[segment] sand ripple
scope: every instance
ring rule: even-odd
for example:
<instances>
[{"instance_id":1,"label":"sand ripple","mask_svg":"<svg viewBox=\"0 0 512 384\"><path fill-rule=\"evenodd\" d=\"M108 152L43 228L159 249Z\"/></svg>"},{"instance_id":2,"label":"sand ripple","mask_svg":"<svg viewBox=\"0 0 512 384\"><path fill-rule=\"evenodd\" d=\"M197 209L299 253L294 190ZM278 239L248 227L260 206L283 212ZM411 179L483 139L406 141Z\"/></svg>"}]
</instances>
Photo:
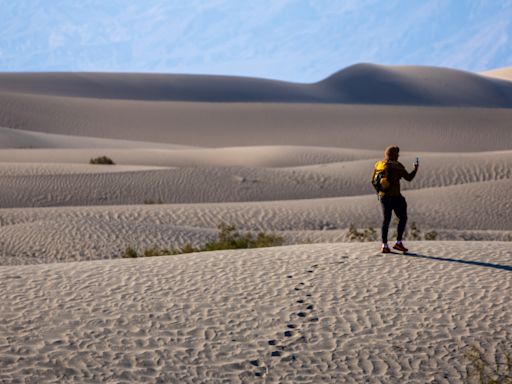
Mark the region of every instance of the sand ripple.
<instances>
[{"instance_id":1,"label":"sand ripple","mask_svg":"<svg viewBox=\"0 0 512 384\"><path fill-rule=\"evenodd\" d=\"M465 345L478 344L491 351L512 327L512 312L507 302L512 286L512 253L507 243L415 242L416 256L378 255L370 244L324 244L257 250L185 255L146 259L91 262L0 268L0 285L3 295L0 305L0 352L2 368L0 379L9 382L16 380L87 382L96 381L177 382L246 382L264 379L269 382L460 382L465 373L461 350Z\"/></svg>"}]
</instances>

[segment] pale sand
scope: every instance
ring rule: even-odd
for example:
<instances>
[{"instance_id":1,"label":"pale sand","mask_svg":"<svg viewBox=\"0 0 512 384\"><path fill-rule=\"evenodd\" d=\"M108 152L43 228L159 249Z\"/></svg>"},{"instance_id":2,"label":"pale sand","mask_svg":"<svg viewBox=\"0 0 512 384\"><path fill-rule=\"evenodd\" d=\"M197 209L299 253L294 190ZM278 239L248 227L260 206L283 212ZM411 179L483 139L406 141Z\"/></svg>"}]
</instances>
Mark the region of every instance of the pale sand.
<instances>
[{"instance_id":1,"label":"pale sand","mask_svg":"<svg viewBox=\"0 0 512 384\"><path fill-rule=\"evenodd\" d=\"M119 260L0 268L0 285L2 290L0 336L0 381L30 380L38 382L240 382L459 383L466 374L465 347L472 345L484 347L491 357L497 344L511 337L512 314L509 299L512 288L512 252L509 243L487 242L410 242L418 256L380 255L372 244L323 244L185 255L132 260Z\"/></svg>"},{"instance_id":2,"label":"pale sand","mask_svg":"<svg viewBox=\"0 0 512 384\"><path fill-rule=\"evenodd\" d=\"M0 187L4 192L0 197L0 207L140 204L147 200L169 203L191 203L305 199L329 197L366 195L373 194L369 179L374 162L382 157L381 152L336 148L274 147L253 147L174 149L12 149L0 151L0 177ZM506 181L512 179L512 151L465 153L420 153L404 152L400 160L410 168L415 156L419 155L422 163L421 176L411 184L403 183L404 190L465 185L472 189L470 184L491 181ZM118 164L113 166L92 166L87 164L89 158L107 154ZM505 191L504 200L510 195Z\"/></svg>"},{"instance_id":3,"label":"pale sand","mask_svg":"<svg viewBox=\"0 0 512 384\"><path fill-rule=\"evenodd\" d=\"M0 264L28 264L119 257L126 247L131 246L139 250L152 246L167 247L176 247L188 242L198 245L212 239L220 222L236 225L239 229L258 231L277 231L285 235L289 242L330 241L346 241L346 230L352 224L359 228L380 228L381 220L380 204L374 195L334 198L261 202L171 205L149 205L2 209L0 213L2 234ZM507 198L512 187L512 179L498 181L475 183L439 188L428 188L406 192L410 221L416 223L423 235L428 231L434 230L440 233L439 239L512 239L511 200ZM378 250L378 243L374 243L374 248ZM59 198L67 198L61 194Z\"/></svg>"},{"instance_id":4,"label":"pale sand","mask_svg":"<svg viewBox=\"0 0 512 384\"><path fill-rule=\"evenodd\" d=\"M360 65L346 69L317 84L294 84L257 79L88 74L0 74L0 234L0 382L73 382L418 382L461 382L464 372L464 347L475 343L492 359L497 343L511 340L512 316L508 300L511 291L512 255L512 109L494 108L509 104L509 82L446 69ZM420 256L380 255L378 241L366 244L349 243L348 226L379 228L381 209L368 181L374 161L381 158L384 147L394 142L402 148L401 161L410 169L415 156L421 157L420 173L412 183L401 182L409 205L409 223L415 222L423 235L434 230L440 240L506 240L489 242L406 242ZM188 243L199 245L213 239L221 221L243 230L274 232L283 236L286 244L335 242L263 249L126 260L119 258L125 248L176 247ZM249 84L231 103L174 102L180 88L191 101L201 97L233 97L233 89ZM89 165L89 158L106 155L116 162L115 166ZM328 99L356 104L320 105ZM268 103L271 94L283 103ZM384 102L393 106L359 104ZM388 85L376 93L375 84Z\"/></svg>"},{"instance_id":5,"label":"pale sand","mask_svg":"<svg viewBox=\"0 0 512 384\"><path fill-rule=\"evenodd\" d=\"M150 148L113 148L88 149L80 144L81 137L64 137L48 135L46 141L51 147L53 138L60 144L69 143L74 149L53 148L39 149L5 149L0 152L0 207L0 222L2 229L0 265L117 258L128 245L141 250L149 246L178 247L188 242L198 245L212 239L219 223L225 222L247 230L275 231L283 235L288 243L315 241L346 241L349 226L379 228L381 212L369 180L373 163L381 157L381 151L334 148L280 146L213 148ZM508 240L512 235L510 190L512 186L512 151L469 153L418 153L422 163L420 174L412 183L401 183L409 203L409 215L424 234L435 229L439 239L481 239ZM104 154L111 156L119 164L112 166L86 164L87 159ZM416 154L404 152L401 159L409 168ZM4 135L12 135L14 130L3 130ZM167 204L141 205L146 202Z\"/></svg>"},{"instance_id":6,"label":"pale sand","mask_svg":"<svg viewBox=\"0 0 512 384\"><path fill-rule=\"evenodd\" d=\"M507 67L505 68L500 68L488 71L482 72L481 71L481 75L502 80L512 81L512 67Z\"/></svg>"}]
</instances>

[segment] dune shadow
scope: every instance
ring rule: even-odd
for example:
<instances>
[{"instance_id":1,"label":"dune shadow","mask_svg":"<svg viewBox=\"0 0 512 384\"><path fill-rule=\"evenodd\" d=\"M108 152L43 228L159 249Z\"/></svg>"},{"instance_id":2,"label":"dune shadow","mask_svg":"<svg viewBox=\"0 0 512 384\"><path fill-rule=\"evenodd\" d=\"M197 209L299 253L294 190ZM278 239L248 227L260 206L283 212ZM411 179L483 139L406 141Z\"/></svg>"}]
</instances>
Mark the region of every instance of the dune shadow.
<instances>
[{"instance_id":1,"label":"dune shadow","mask_svg":"<svg viewBox=\"0 0 512 384\"><path fill-rule=\"evenodd\" d=\"M404 256L421 258L439 261L444 261L457 263L483 267L490 268L512 272L512 265L506 265L496 264L484 262L459 259L445 258L446 257L431 256L412 253L405 253Z\"/></svg>"}]
</instances>

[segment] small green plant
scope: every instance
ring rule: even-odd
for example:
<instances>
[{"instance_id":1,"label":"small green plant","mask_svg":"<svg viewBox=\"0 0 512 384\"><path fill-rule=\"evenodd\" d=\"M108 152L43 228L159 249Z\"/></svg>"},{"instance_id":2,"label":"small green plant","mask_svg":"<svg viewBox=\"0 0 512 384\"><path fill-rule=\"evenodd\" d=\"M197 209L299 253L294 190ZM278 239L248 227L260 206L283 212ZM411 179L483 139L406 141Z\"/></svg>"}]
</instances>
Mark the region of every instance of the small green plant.
<instances>
[{"instance_id":1,"label":"small green plant","mask_svg":"<svg viewBox=\"0 0 512 384\"><path fill-rule=\"evenodd\" d=\"M276 246L282 245L284 239L280 236L272 234L267 234L263 232L258 233L255 238L251 232L241 233L236 230L235 226L222 223L218 225L218 239L207 243L200 250L209 251L228 249L233 249L256 248Z\"/></svg>"},{"instance_id":2,"label":"small green plant","mask_svg":"<svg viewBox=\"0 0 512 384\"><path fill-rule=\"evenodd\" d=\"M125 248L125 249L122 255L123 258L137 258L138 256L138 255L137 251L133 248L129 246L130 247Z\"/></svg>"},{"instance_id":3,"label":"small green plant","mask_svg":"<svg viewBox=\"0 0 512 384\"><path fill-rule=\"evenodd\" d=\"M465 360L468 362L467 371L467 383L489 384L512 384L512 350L510 349L510 345L507 347L502 344L496 349L495 357L494 355L491 361L487 359L483 350L474 345L467 348L464 355Z\"/></svg>"},{"instance_id":4,"label":"small green plant","mask_svg":"<svg viewBox=\"0 0 512 384\"><path fill-rule=\"evenodd\" d=\"M170 255L175 253L175 250L171 249L163 248L159 248L155 246L154 247L146 248L143 253L144 256L147 257L157 256Z\"/></svg>"},{"instance_id":5,"label":"small green plant","mask_svg":"<svg viewBox=\"0 0 512 384\"><path fill-rule=\"evenodd\" d=\"M432 231L425 233L425 237L424 235L425 240L436 240L438 236L438 233L435 231Z\"/></svg>"},{"instance_id":6,"label":"small green plant","mask_svg":"<svg viewBox=\"0 0 512 384\"><path fill-rule=\"evenodd\" d=\"M113 165L115 164L112 159L106 156L102 156L95 158L91 158L89 162L91 164L100 164Z\"/></svg>"},{"instance_id":7,"label":"small green plant","mask_svg":"<svg viewBox=\"0 0 512 384\"><path fill-rule=\"evenodd\" d=\"M217 239L209 242L199 247L194 247L191 243L187 243L179 248L161 248L154 246L145 249L140 256L149 257L167 255L173 255L197 252L211 251L233 249L258 248L283 245L284 238L278 235L261 232L255 235L249 232L243 233L238 232L234 226L222 223L218 225L218 232ZM122 258L135 258L140 255L131 247L127 247L122 254Z\"/></svg>"},{"instance_id":8,"label":"small green plant","mask_svg":"<svg viewBox=\"0 0 512 384\"><path fill-rule=\"evenodd\" d=\"M149 199L145 199L144 202L144 204L150 205L155 204L163 204L162 200L158 199L158 200Z\"/></svg>"}]
</instances>

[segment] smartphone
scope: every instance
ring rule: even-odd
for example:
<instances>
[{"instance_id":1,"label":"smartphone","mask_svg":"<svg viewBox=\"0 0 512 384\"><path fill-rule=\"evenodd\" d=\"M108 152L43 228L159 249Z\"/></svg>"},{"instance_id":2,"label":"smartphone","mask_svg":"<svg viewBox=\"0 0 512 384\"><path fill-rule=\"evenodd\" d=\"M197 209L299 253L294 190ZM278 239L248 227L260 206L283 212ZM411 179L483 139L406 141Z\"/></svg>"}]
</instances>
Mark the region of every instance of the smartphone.
<instances>
[{"instance_id":1,"label":"smartphone","mask_svg":"<svg viewBox=\"0 0 512 384\"><path fill-rule=\"evenodd\" d=\"M415 166L418 166L419 164L419 157L416 157L416 159L414 163Z\"/></svg>"}]
</instances>

